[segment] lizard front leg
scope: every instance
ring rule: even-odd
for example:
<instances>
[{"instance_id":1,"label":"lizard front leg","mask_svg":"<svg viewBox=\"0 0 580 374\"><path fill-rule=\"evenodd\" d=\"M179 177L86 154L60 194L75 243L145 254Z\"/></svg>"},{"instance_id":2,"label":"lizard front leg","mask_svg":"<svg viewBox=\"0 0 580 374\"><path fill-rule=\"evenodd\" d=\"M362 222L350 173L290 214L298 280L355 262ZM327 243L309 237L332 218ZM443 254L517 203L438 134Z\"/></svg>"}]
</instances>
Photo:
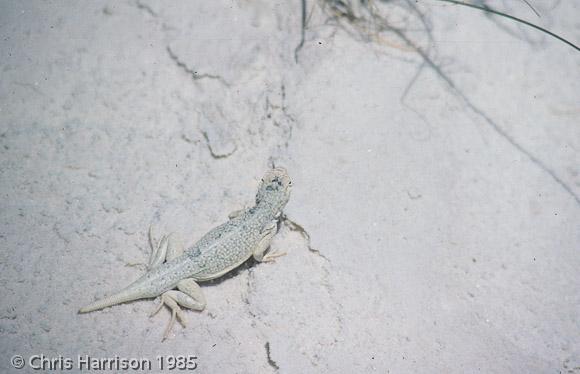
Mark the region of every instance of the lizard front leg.
<instances>
[{"instance_id":1,"label":"lizard front leg","mask_svg":"<svg viewBox=\"0 0 580 374\"><path fill-rule=\"evenodd\" d=\"M228 215L228 217L230 220L236 218L240 216L248 210L248 207L246 206L245 205L242 209L236 210L232 212Z\"/></svg>"},{"instance_id":2,"label":"lizard front leg","mask_svg":"<svg viewBox=\"0 0 580 374\"><path fill-rule=\"evenodd\" d=\"M270 243L277 230L277 221L273 221L268 227L266 227L262 233L262 237L256 246L253 251L253 257L256 261L261 262L274 262L275 258L280 257L287 254L284 252L270 252L265 254L270 245Z\"/></svg>"}]
</instances>

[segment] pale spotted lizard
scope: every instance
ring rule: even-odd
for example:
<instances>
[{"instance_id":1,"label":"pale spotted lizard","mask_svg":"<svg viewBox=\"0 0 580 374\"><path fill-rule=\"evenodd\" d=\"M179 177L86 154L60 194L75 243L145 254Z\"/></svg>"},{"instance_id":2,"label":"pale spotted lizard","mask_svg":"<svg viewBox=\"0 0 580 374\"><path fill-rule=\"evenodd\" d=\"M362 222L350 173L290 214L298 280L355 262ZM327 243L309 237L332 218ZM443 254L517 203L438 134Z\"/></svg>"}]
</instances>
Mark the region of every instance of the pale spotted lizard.
<instances>
[{"instance_id":1,"label":"pale spotted lizard","mask_svg":"<svg viewBox=\"0 0 580 374\"><path fill-rule=\"evenodd\" d=\"M147 271L143 276L127 287L119 292L80 309L78 313L87 313L117 304L140 299L161 296L161 302L152 314L156 314L165 304L172 310L171 319L164 333L163 340L167 338L177 317L185 327L185 318L180 306L196 310L203 310L207 303L198 283L218 278L239 266L252 256L259 262L270 261L286 253L273 252L265 254L273 237L277 231L277 223L290 196L291 182L285 169L278 167L268 171L262 179L256 197L256 202L253 207L234 212L229 217L229 221L211 230L196 243L186 250L178 236L174 233L165 236L156 244L149 229L149 237L152 253Z\"/></svg>"}]
</instances>

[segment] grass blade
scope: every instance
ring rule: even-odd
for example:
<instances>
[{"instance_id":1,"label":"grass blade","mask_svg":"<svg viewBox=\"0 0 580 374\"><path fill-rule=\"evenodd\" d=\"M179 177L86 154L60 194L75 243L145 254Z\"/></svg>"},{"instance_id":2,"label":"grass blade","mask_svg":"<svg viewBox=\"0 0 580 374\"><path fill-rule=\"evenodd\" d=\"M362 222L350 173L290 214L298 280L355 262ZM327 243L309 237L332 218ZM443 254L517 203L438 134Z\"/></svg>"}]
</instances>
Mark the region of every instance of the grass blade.
<instances>
[{"instance_id":1,"label":"grass blade","mask_svg":"<svg viewBox=\"0 0 580 374\"><path fill-rule=\"evenodd\" d=\"M511 15L495 10L486 6L481 6L455 0L436 0L438 1L445 2L453 4L472 8L507 18L538 30L568 45L580 53L580 47L579 47L571 42L556 34L551 32L548 30L529 22Z\"/></svg>"}]
</instances>

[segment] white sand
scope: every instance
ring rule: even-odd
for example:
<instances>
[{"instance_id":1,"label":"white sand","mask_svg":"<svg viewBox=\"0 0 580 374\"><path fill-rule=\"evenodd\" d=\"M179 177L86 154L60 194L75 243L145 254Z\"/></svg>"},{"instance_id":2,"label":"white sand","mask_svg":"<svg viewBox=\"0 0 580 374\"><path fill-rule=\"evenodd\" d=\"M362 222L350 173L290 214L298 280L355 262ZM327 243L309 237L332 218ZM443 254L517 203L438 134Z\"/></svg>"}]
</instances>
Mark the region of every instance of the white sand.
<instances>
[{"instance_id":1,"label":"white sand","mask_svg":"<svg viewBox=\"0 0 580 374\"><path fill-rule=\"evenodd\" d=\"M197 356L198 373L349 373L353 372L402 373L483 373L566 372L580 368L580 52L532 30L501 21L499 25L477 11L427 1L422 4L433 26L434 58L459 91L455 91L427 66L401 101L422 60L391 33L370 43L334 24L315 6L297 64L293 53L300 40L300 2L232 1L167 3L155 2L11 2L0 4L0 300L0 372L11 372L12 355L59 357L143 357L152 360L164 354ZM286 213L310 233L311 243L284 225L271 246L289 253L275 264L246 265L234 276L203 288L209 305L202 313L187 311L188 328L176 327L167 342L159 342L170 314L166 311L149 320L153 301L134 302L86 315L76 315L79 307L133 282L143 270L126 264L144 262L148 255L146 229L151 222L161 231L180 231L192 242L226 218L228 213L252 202L257 182L271 161L288 169L296 185ZM541 20L520 2L507 9L580 43L579 10L575 1L541 1ZM410 35L424 45L428 38L416 31Z\"/></svg>"}]
</instances>

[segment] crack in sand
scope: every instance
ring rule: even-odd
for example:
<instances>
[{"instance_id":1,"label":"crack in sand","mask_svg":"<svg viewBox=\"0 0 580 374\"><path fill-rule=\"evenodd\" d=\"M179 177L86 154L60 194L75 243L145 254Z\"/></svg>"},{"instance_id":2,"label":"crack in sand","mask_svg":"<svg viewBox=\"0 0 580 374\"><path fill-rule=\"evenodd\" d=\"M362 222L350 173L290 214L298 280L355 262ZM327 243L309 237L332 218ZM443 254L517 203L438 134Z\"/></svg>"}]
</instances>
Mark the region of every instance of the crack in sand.
<instances>
[{"instance_id":1,"label":"crack in sand","mask_svg":"<svg viewBox=\"0 0 580 374\"><path fill-rule=\"evenodd\" d=\"M177 66L189 75L191 76L194 81L205 79L211 79L216 80L223 84L224 86L229 87L232 85L219 75L217 75L206 73L201 74L194 70L189 67L185 62L181 61L177 55L171 48L171 46L167 45L166 50L170 58L174 61Z\"/></svg>"},{"instance_id":2,"label":"crack in sand","mask_svg":"<svg viewBox=\"0 0 580 374\"><path fill-rule=\"evenodd\" d=\"M308 250L312 253L317 255L325 260L329 263L331 263L330 259L324 255L316 248L312 247L311 242L311 237L307 230L301 225L291 219L286 215L282 215L282 222L292 231L297 232L305 239Z\"/></svg>"},{"instance_id":3,"label":"crack in sand","mask_svg":"<svg viewBox=\"0 0 580 374\"><path fill-rule=\"evenodd\" d=\"M294 126L297 122L294 116L290 113L286 104L286 89L284 84L282 83L280 87L280 94L281 102L279 106L271 102L269 97L266 95L265 110L265 115L267 119L271 120L274 126L281 129L283 138L282 143L276 145L279 148L283 148L287 150L289 147L290 142L293 136ZM270 160L272 163L272 158Z\"/></svg>"},{"instance_id":4,"label":"crack in sand","mask_svg":"<svg viewBox=\"0 0 580 374\"><path fill-rule=\"evenodd\" d=\"M270 343L267 341L264 346L266 351L266 356L268 364L277 371L277 370L281 369L280 368L276 362L271 358L271 354Z\"/></svg>"},{"instance_id":5,"label":"crack in sand","mask_svg":"<svg viewBox=\"0 0 580 374\"><path fill-rule=\"evenodd\" d=\"M151 16L155 18L159 17L158 16L158 13L153 10L149 5L142 2L138 0L137 2L136 0L136 7L141 10L145 12Z\"/></svg>"},{"instance_id":6,"label":"crack in sand","mask_svg":"<svg viewBox=\"0 0 580 374\"><path fill-rule=\"evenodd\" d=\"M228 157L235 153L237 149L237 145L234 144L234 146L232 150L228 152L220 153L215 150L212 146L212 143L207 132L203 130L200 130L206 142L206 144L210 152L210 155L215 159L223 159Z\"/></svg>"},{"instance_id":7,"label":"crack in sand","mask_svg":"<svg viewBox=\"0 0 580 374\"><path fill-rule=\"evenodd\" d=\"M327 267L332 265L331 260L311 245L311 237L308 231L300 224L290 219L287 215L282 215L281 220L289 230L298 233L305 239L307 248L309 252L314 254L326 261L328 265L321 265L320 268L323 272L321 282L324 289L328 295L330 300L334 306L334 311L336 320L338 327L337 336L341 336L344 325L344 320L342 316L342 305L339 299L335 296L333 287L330 280L331 270ZM335 342L337 341L335 337Z\"/></svg>"}]
</instances>

